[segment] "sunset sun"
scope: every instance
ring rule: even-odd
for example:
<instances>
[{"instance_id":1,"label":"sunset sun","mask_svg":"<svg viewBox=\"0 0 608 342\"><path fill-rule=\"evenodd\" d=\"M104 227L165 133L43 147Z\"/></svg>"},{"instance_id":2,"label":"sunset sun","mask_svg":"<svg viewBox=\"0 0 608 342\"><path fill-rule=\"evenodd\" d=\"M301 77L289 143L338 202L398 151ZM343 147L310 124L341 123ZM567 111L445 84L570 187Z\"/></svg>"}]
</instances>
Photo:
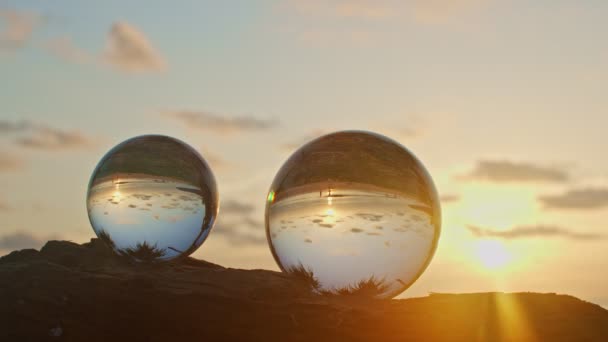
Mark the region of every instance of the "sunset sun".
<instances>
[{"instance_id":1,"label":"sunset sun","mask_svg":"<svg viewBox=\"0 0 608 342\"><path fill-rule=\"evenodd\" d=\"M492 271L498 271L504 268L513 261L513 255L510 253L502 242L495 240L481 240L476 243L475 253L479 263L484 269Z\"/></svg>"}]
</instances>

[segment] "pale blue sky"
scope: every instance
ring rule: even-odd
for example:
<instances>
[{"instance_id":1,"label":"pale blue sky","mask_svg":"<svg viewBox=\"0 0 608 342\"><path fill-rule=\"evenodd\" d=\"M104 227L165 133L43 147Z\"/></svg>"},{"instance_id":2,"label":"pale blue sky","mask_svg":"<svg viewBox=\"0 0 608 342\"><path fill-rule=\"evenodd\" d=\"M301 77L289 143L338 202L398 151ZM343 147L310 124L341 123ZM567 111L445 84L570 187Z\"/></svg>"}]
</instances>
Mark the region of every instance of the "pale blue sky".
<instances>
[{"instance_id":1,"label":"pale blue sky","mask_svg":"<svg viewBox=\"0 0 608 342\"><path fill-rule=\"evenodd\" d=\"M405 144L427 165L441 194L454 195L460 200L444 204L444 233L437 256L427 273L410 291L415 295L437 290L451 291L435 284L454 283L453 291L516 289L567 292L608 305L608 278L579 269L573 277L598 284L596 288L564 281L564 287L555 287L563 260L550 252L539 256L548 267L546 281L499 285L495 273L466 268L456 275L450 260L473 263L453 257L481 239L466 229L467 224L506 231L522 225L558 224L571 231L605 235L606 207L543 210L540 196L565 194L570 189L599 189L599 204L608 188L608 161L603 157L608 123L608 39L608 3L601 1L390 1L295 0L291 1L182 1L177 4L164 1L3 1L0 12L37 17L30 34L15 37L24 46L1 48L7 21L0 15L0 122L13 123L25 120L36 125L31 132L0 132L0 153L22 161L21 168L0 169L0 203L9 208L0 211L0 238L20 233L40 239L54 236L83 242L93 235L86 217L84 198L89 174L104 153L121 141L138 134L161 133L183 139L212 159L222 199L252 204L251 217L262 222L265 192L279 167L291 152L284 145L297 145L318 134L341 129L366 129L383 133ZM220 212L220 224L195 256L235 267L276 268L266 246L240 236L263 236L263 231L239 226L239 211ZM103 59L112 26L118 21L141 33L152 47L150 54L163 60L165 66L132 73L124 64ZM457 180L485 160L560 170L570 175L567 182L479 180ZM597 267L608 267L606 240L582 241L556 236L534 236L502 241L519 252L522 245L531 250L567 248L573 269L586 262L585 251L594 251ZM232 133L186 125L168 114L180 111L209 112L221 118L247 117L279 123L259 131L238 128ZM39 134L38 125L81 134L90 143L86 146L69 145L54 149L24 147L13 142L25 134ZM86 56L79 62L56 56L48 49L48 41L69 38L71 51ZM531 261L518 269L518 278L534 279ZM7 252L14 246L5 239L0 251ZM510 220L498 219L503 206ZM517 210L518 216L509 214L512 203ZM239 253L225 251L235 247Z\"/></svg>"}]
</instances>

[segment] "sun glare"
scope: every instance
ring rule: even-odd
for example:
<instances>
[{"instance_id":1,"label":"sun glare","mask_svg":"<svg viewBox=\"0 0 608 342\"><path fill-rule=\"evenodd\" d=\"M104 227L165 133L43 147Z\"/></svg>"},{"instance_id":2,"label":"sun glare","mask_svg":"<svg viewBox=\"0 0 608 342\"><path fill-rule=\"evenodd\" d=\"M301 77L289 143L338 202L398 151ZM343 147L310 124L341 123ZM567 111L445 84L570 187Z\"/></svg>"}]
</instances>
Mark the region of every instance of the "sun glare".
<instances>
[{"instance_id":1,"label":"sun glare","mask_svg":"<svg viewBox=\"0 0 608 342\"><path fill-rule=\"evenodd\" d=\"M498 270L507 266L513 259L512 255L500 241L494 240L481 240L476 243L476 248L475 253L481 265L488 270Z\"/></svg>"},{"instance_id":2,"label":"sun glare","mask_svg":"<svg viewBox=\"0 0 608 342\"><path fill-rule=\"evenodd\" d=\"M122 195L120 191L119 190L119 185L118 183L115 187L115 190L112 195L112 202L120 202L122 198Z\"/></svg>"},{"instance_id":3,"label":"sun glare","mask_svg":"<svg viewBox=\"0 0 608 342\"><path fill-rule=\"evenodd\" d=\"M471 185L467 189L463 191L463 201L456 207L466 224L470 224L497 229L508 229L516 225L529 221L537 216L536 201L535 193L528 189L516 188L507 188L483 184Z\"/></svg>"},{"instance_id":4,"label":"sun glare","mask_svg":"<svg viewBox=\"0 0 608 342\"><path fill-rule=\"evenodd\" d=\"M473 183L462 189L461 200L447 207L445 215L456 228L450 237L455 244L459 244L469 251L467 258L472 266L481 272L496 276L526 266L526 262L538 252L532 245L498 236L490 238L477 235L465 227L474 226L480 229L494 232L509 231L518 226L533 224L538 221L539 211L535 191L517 186L511 186L507 187L483 183L477 184ZM450 234L446 228L446 235Z\"/></svg>"},{"instance_id":5,"label":"sun glare","mask_svg":"<svg viewBox=\"0 0 608 342\"><path fill-rule=\"evenodd\" d=\"M323 217L323 223L326 224L332 224L332 225L336 223L336 219L335 210L331 208L328 208L325 212L325 217Z\"/></svg>"}]
</instances>

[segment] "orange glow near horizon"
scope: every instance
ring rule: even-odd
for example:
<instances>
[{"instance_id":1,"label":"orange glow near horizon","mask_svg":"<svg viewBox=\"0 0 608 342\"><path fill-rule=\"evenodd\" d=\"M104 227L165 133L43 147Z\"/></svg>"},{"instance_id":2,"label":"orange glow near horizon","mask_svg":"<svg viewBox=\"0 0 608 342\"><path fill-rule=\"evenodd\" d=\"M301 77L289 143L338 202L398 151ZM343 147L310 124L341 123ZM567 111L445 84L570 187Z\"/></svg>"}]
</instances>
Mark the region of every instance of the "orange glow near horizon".
<instances>
[{"instance_id":1,"label":"orange glow near horizon","mask_svg":"<svg viewBox=\"0 0 608 342\"><path fill-rule=\"evenodd\" d=\"M467 223L494 229L509 229L516 225L532 221L538 216L535 192L524 188L519 188L494 186L483 184L472 185L463 190L463 201L456 205L457 209L462 217Z\"/></svg>"},{"instance_id":2,"label":"orange glow near horizon","mask_svg":"<svg viewBox=\"0 0 608 342\"><path fill-rule=\"evenodd\" d=\"M521 225L535 225L539 220L539 210L534 190L526 187L497 185L484 183L468 184L466 188L461 189L462 199L458 202L444 208L446 218L463 233L451 236L452 241L466 249L467 263L474 269L481 273L494 278L502 278L502 276L515 268L525 267L529 259L538 252L533 249L533 245L527 244L516 249L508 238L492 236L476 236L464 227L471 225L495 232L507 231Z\"/></svg>"}]
</instances>

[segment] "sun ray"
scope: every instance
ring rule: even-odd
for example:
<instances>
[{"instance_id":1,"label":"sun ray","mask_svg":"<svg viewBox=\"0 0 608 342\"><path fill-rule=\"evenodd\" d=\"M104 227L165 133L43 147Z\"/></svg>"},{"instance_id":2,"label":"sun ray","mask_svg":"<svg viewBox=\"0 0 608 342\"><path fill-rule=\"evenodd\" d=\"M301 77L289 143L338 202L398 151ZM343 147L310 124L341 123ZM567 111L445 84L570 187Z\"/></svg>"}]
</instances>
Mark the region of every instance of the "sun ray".
<instances>
[{"instance_id":1,"label":"sun ray","mask_svg":"<svg viewBox=\"0 0 608 342\"><path fill-rule=\"evenodd\" d=\"M532 341L537 341L534 330L528 318L528 316L520 302L522 295L497 293L494 298L499 334L503 340L516 341L523 341L527 342Z\"/></svg>"}]
</instances>

